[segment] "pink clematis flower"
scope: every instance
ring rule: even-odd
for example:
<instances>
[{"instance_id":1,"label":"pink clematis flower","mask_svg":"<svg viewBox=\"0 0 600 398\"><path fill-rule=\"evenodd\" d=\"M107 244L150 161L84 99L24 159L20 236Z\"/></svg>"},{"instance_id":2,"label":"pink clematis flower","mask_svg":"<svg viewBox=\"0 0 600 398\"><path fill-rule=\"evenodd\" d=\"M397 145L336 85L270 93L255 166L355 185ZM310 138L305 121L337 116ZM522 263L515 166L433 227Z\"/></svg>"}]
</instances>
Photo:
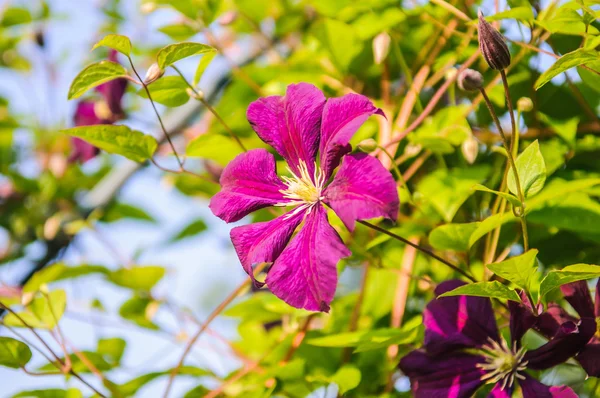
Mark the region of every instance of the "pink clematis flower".
<instances>
[{"instance_id":1,"label":"pink clematis flower","mask_svg":"<svg viewBox=\"0 0 600 398\"><path fill-rule=\"evenodd\" d=\"M252 103L247 110L248 120L261 139L273 147L287 162L290 176L277 177L275 157L264 149L255 149L239 155L224 170L220 179L222 190L211 199L210 207L214 214L227 222L234 222L256 210L271 206L290 207L290 211L274 220L232 228L231 239L243 267L257 286L263 286L253 278L253 266L260 263L273 263L265 281L275 295L294 307L328 312L337 284L337 262L351 254L333 227L329 224L325 204L333 209L348 229L352 231L357 220L381 217L396 220L399 204L395 180L376 158L363 154L347 154L352 150L349 141L358 128L373 114L384 115L365 96L353 94L327 100L319 89L309 84L301 83L288 86L286 95L262 98ZM332 179L332 174L341 161L341 166Z\"/></svg>"},{"instance_id":2,"label":"pink clematis flower","mask_svg":"<svg viewBox=\"0 0 600 398\"><path fill-rule=\"evenodd\" d=\"M85 100L78 103L74 117L74 124L77 126L86 126L104 124L111 124L125 117L124 111L122 105L122 97L124 96L127 84L127 79L120 78L102 84L96 87L96 91L101 95L102 99L98 101ZM71 163L77 162L84 163L98 155L100 151L94 146L76 137L72 137L71 140L73 150L68 160ZM108 57L110 61L117 62L117 51L111 50Z\"/></svg>"}]
</instances>

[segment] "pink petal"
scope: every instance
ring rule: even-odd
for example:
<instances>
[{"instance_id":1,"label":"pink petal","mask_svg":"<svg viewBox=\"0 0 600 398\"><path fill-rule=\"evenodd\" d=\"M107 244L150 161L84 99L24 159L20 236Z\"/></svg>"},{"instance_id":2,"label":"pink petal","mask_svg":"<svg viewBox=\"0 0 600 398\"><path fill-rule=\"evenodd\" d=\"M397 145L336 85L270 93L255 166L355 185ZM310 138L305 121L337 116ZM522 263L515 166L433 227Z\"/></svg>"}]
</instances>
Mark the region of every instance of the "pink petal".
<instances>
[{"instance_id":1,"label":"pink petal","mask_svg":"<svg viewBox=\"0 0 600 398\"><path fill-rule=\"evenodd\" d=\"M350 231L354 230L356 220L360 220L378 217L384 217L396 221L399 205L398 195L395 181L389 171L385 169L379 160L366 154L360 154L348 155L343 158L342 165L331 183L324 192L325 201L336 213Z\"/></svg>"},{"instance_id":2,"label":"pink petal","mask_svg":"<svg viewBox=\"0 0 600 398\"><path fill-rule=\"evenodd\" d=\"M255 149L239 155L225 167L220 177L221 191L212 197L209 207L216 216L227 222L237 221L253 211L280 203L287 202L280 190L287 188L276 175L275 157L264 149Z\"/></svg>"},{"instance_id":3,"label":"pink petal","mask_svg":"<svg viewBox=\"0 0 600 398\"><path fill-rule=\"evenodd\" d=\"M254 278L252 267L257 264L265 262L270 263L274 262L286 246L297 227L301 222L305 213L301 211L293 215L293 211L268 222L262 222L233 228L230 233L233 244L244 269L250 276L257 287L263 286L263 283L257 282Z\"/></svg>"},{"instance_id":4,"label":"pink petal","mask_svg":"<svg viewBox=\"0 0 600 398\"><path fill-rule=\"evenodd\" d=\"M299 167L300 161L305 162L312 176L319 140L319 132L325 97L319 89L312 85L304 83L289 85L285 96L273 96L259 99L251 104L247 111L247 117L250 123L261 139L274 148L288 163L295 174L299 176Z\"/></svg>"},{"instance_id":5,"label":"pink petal","mask_svg":"<svg viewBox=\"0 0 600 398\"><path fill-rule=\"evenodd\" d=\"M341 97L329 99L324 107L321 128L320 157L321 167L325 173L326 177L330 177L331 173L339 163L341 157L351 150L349 143L350 140L359 127L373 114L378 114L384 116L383 111L375 107L367 97L356 94L348 94Z\"/></svg>"},{"instance_id":6,"label":"pink petal","mask_svg":"<svg viewBox=\"0 0 600 398\"><path fill-rule=\"evenodd\" d=\"M276 260L266 279L266 283L273 293L293 307L316 311L327 312L334 295L337 283L337 264L340 259L351 254L343 243L335 230L329 225L326 210L321 206L317 205L306 215L304 224L299 232Z\"/></svg>"},{"instance_id":7,"label":"pink petal","mask_svg":"<svg viewBox=\"0 0 600 398\"><path fill-rule=\"evenodd\" d=\"M93 125L104 124L104 121L97 116L95 112L95 103L90 101L83 101L78 103L73 119L76 126L86 126Z\"/></svg>"},{"instance_id":8,"label":"pink petal","mask_svg":"<svg viewBox=\"0 0 600 398\"><path fill-rule=\"evenodd\" d=\"M509 387L502 388L502 383L497 383L488 395L487 397L490 398L511 398L513 394L513 386Z\"/></svg>"},{"instance_id":9,"label":"pink petal","mask_svg":"<svg viewBox=\"0 0 600 398\"><path fill-rule=\"evenodd\" d=\"M128 81L122 77L102 84L96 87L96 89L104 98L113 116L112 121L124 118L124 111L122 105L122 99L126 91ZM109 52L108 60L118 63L117 51L111 49Z\"/></svg>"}]
</instances>

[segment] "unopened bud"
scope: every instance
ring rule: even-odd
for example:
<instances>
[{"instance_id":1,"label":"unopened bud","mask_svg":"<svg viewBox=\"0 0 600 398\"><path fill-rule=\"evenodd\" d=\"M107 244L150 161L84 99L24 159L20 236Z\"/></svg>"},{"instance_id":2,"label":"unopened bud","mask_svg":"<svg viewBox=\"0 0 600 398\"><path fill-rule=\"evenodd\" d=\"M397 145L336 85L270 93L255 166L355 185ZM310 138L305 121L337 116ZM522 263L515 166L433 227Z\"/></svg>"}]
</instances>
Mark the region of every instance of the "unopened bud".
<instances>
[{"instance_id":1,"label":"unopened bud","mask_svg":"<svg viewBox=\"0 0 600 398\"><path fill-rule=\"evenodd\" d=\"M457 69L453 67L451 67L446 71L445 76L446 80L450 80L454 79L457 73Z\"/></svg>"},{"instance_id":2,"label":"unopened bud","mask_svg":"<svg viewBox=\"0 0 600 398\"><path fill-rule=\"evenodd\" d=\"M477 141L472 135L462 143L461 148L462 153L465 159L469 164L473 164L477 158L479 146Z\"/></svg>"},{"instance_id":3,"label":"unopened bud","mask_svg":"<svg viewBox=\"0 0 600 398\"><path fill-rule=\"evenodd\" d=\"M480 9L478 14L479 18L478 28L479 34L479 48L485 60L492 69L498 70L502 70L509 66L511 61L511 57L508 47L502 34L496 30L493 26L484 19L483 14Z\"/></svg>"},{"instance_id":4,"label":"unopened bud","mask_svg":"<svg viewBox=\"0 0 600 398\"><path fill-rule=\"evenodd\" d=\"M157 80L164 75L164 70L163 70L159 67L157 63L153 63L147 71L147 72L144 79L144 84L148 85L149 84Z\"/></svg>"},{"instance_id":5,"label":"unopened bud","mask_svg":"<svg viewBox=\"0 0 600 398\"><path fill-rule=\"evenodd\" d=\"M141 11L144 13L150 13L157 9L156 3L152 2L148 2L141 5Z\"/></svg>"},{"instance_id":6,"label":"unopened bud","mask_svg":"<svg viewBox=\"0 0 600 398\"><path fill-rule=\"evenodd\" d=\"M382 32L375 37L372 42L374 58L375 63L379 65L385 60L388 55L391 41L390 35L386 32Z\"/></svg>"},{"instance_id":7,"label":"unopened bud","mask_svg":"<svg viewBox=\"0 0 600 398\"><path fill-rule=\"evenodd\" d=\"M27 306L32 302L34 298L35 292L24 292L21 297L21 305L26 306Z\"/></svg>"},{"instance_id":8,"label":"unopened bud","mask_svg":"<svg viewBox=\"0 0 600 398\"><path fill-rule=\"evenodd\" d=\"M483 85L483 77L481 73L472 69L464 69L459 75L457 79L457 84L460 89L466 91L472 91L479 90Z\"/></svg>"},{"instance_id":9,"label":"unopened bud","mask_svg":"<svg viewBox=\"0 0 600 398\"><path fill-rule=\"evenodd\" d=\"M225 13L219 18L218 19L218 23L222 26L226 26L231 24L237 20L238 14L236 11L229 11Z\"/></svg>"},{"instance_id":10,"label":"unopened bud","mask_svg":"<svg viewBox=\"0 0 600 398\"><path fill-rule=\"evenodd\" d=\"M533 104L532 100L528 97L521 97L517 102L517 108L519 112L529 112L533 110Z\"/></svg>"},{"instance_id":11,"label":"unopened bud","mask_svg":"<svg viewBox=\"0 0 600 398\"><path fill-rule=\"evenodd\" d=\"M378 145L376 141L372 138L368 138L360 142L357 146L358 149L363 152L368 153L369 153L377 149Z\"/></svg>"}]
</instances>

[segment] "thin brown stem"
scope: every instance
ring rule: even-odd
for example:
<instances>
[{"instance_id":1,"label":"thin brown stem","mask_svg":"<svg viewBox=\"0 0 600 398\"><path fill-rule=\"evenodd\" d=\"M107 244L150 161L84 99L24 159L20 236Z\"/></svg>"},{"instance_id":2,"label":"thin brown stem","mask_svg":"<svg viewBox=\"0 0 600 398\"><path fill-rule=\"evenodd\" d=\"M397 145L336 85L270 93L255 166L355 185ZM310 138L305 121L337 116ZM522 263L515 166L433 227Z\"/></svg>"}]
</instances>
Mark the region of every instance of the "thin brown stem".
<instances>
[{"instance_id":1,"label":"thin brown stem","mask_svg":"<svg viewBox=\"0 0 600 398\"><path fill-rule=\"evenodd\" d=\"M473 282L476 282L476 279L463 270L429 250L425 248L415 244L408 240L383 228L370 223L366 221L358 220L357 222L368 227L377 231L383 233L412 247L444 264L450 268L464 276L466 278Z\"/></svg>"},{"instance_id":2,"label":"thin brown stem","mask_svg":"<svg viewBox=\"0 0 600 398\"><path fill-rule=\"evenodd\" d=\"M501 70L501 74L505 95L507 106L511 121L511 137L514 139L516 131L516 124L514 112L508 84L507 77L505 70ZM512 155L515 140L511 138L510 150Z\"/></svg>"},{"instance_id":3,"label":"thin brown stem","mask_svg":"<svg viewBox=\"0 0 600 398\"><path fill-rule=\"evenodd\" d=\"M181 159L178 154L173 142L172 141L170 136L165 127L159 112L158 111L150 93L148 87L141 77L138 73L133 63L132 59L128 55L129 62L134 73L137 77L141 83L151 104L155 114L158 120L164 135L167 140L180 167L182 169L184 168L183 163Z\"/></svg>"}]
</instances>

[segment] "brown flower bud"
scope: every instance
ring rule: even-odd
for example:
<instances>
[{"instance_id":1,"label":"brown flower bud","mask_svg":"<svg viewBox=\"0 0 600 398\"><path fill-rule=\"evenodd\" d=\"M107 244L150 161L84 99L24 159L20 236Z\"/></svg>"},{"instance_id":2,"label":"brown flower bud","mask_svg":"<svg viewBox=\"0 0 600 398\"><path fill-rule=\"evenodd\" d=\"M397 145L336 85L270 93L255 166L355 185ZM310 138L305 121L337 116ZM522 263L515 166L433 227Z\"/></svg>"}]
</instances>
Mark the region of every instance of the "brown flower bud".
<instances>
[{"instance_id":1,"label":"brown flower bud","mask_svg":"<svg viewBox=\"0 0 600 398\"><path fill-rule=\"evenodd\" d=\"M465 69L458 75L457 82L458 86L461 90L468 91L472 91L479 90L483 85L483 76L479 72L472 69Z\"/></svg>"},{"instance_id":2,"label":"brown flower bud","mask_svg":"<svg viewBox=\"0 0 600 398\"><path fill-rule=\"evenodd\" d=\"M155 81L164 75L164 70L163 70L159 67L157 63L153 63L147 71L147 72L144 79L144 84L147 85Z\"/></svg>"},{"instance_id":3,"label":"brown flower bud","mask_svg":"<svg viewBox=\"0 0 600 398\"><path fill-rule=\"evenodd\" d=\"M496 30L493 26L484 19L483 14L480 9L478 14L479 18L478 28L479 34L479 48L485 60L492 69L498 70L502 70L509 66L511 61L511 58L509 50L504 38L501 33Z\"/></svg>"},{"instance_id":4,"label":"brown flower bud","mask_svg":"<svg viewBox=\"0 0 600 398\"><path fill-rule=\"evenodd\" d=\"M385 60L388 55L391 41L390 35L386 32L382 32L376 36L373 40L372 45L373 48L374 60L376 64L381 64Z\"/></svg>"}]
</instances>

